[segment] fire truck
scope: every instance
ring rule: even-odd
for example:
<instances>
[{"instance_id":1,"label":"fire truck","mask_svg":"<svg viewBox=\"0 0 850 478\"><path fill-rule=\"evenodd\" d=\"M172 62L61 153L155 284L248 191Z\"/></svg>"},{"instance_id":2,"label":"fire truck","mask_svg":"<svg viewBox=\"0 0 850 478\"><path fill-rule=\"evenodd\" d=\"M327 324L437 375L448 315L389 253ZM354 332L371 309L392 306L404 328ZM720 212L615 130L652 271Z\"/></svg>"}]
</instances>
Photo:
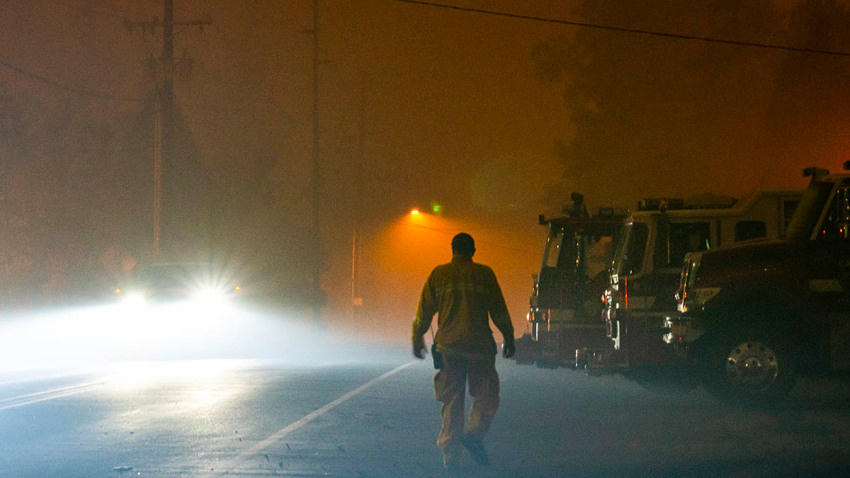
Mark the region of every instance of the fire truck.
<instances>
[{"instance_id":1,"label":"fire truck","mask_svg":"<svg viewBox=\"0 0 850 478\"><path fill-rule=\"evenodd\" d=\"M617 211L613 208L600 208L596 215L587 214L581 194L572 193L572 205L564 208L564 216L553 218L539 217L539 224L547 227L541 267L538 274L533 274L533 287L528 315L528 332L517 341L517 363L536 363L539 367L550 368L575 365L575 350L581 346L601 347L606 340L604 324L598 320L601 309L600 297L607 284L607 270L611 262L612 250L625 216L625 211Z\"/></svg>"},{"instance_id":2,"label":"fire truck","mask_svg":"<svg viewBox=\"0 0 850 478\"><path fill-rule=\"evenodd\" d=\"M655 383L671 369L665 365L672 361L669 350L660 333L666 317L676 315L676 295L685 254L692 251L704 251L724 245L764 238L776 238L784 236L803 191L759 191L744 199L725 203L709 201L698 204L666 199L644 201L640 208L626 219L613 259L607 286L603 296L604 308L602 314L609 340L602 349L587 348L583 353L590 373L620 373L645 383Z\"/></svg>"},{"instance_id":3,"label":"fire truck","mask_svg":"<svg viewBox=\"0 0 850 478\"><path fill-rule=\"evenodd\" d=\"M792 389L798 375L850 371L850 174L831 174L826 170L808 167L804 172L811 180L782 241L766 241L688 254L683 265L677 297L679 314L666 318L662 338L691 369L708 391L721 398L736 402L764 403L779 400Z\"/></svg>"}]
</instances>

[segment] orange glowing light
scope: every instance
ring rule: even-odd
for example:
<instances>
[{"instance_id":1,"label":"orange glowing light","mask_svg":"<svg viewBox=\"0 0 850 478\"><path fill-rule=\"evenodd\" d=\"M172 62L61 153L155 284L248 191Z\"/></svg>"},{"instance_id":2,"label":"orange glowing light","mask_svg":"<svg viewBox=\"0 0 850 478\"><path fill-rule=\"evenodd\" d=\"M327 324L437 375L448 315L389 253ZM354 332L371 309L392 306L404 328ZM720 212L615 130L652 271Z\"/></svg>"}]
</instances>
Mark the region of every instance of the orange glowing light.
<instances>
[{"instance_id":1,"label":"orange glowing light","mask_svg":"<svg viewBox=\"0 0 850 478\"><path fill-rule=\"evenodd\" d=\"M419 214L419 210L418 209L414 209L411 211L411 215L417 215Z\"/></svg>"}]
</instances>

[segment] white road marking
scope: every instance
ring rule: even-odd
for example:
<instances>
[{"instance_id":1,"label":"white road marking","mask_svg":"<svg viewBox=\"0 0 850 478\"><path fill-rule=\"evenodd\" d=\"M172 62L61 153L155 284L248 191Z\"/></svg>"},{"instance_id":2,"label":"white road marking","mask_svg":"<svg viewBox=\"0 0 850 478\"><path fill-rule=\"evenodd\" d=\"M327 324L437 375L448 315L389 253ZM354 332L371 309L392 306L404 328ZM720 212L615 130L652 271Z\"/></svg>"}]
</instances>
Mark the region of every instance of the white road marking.
<instances>
[{"instance_id":1,"label":"white road marking","mask_svg":"<svg viewBox=\"0 0 850 478\"><path fill-rule=\"evenodd\" d=\"M335 400L316 410L287 426L245 451L241 453L235 458L212 473L205 475L209 478L215 477L230 472L250 458L259 454L259 452L272 445L278 442L291 433L301 428L320 417L339 405L360 394L367 389L417 362L413 361L402 365L375 378L355 389L341 396Z\"/></svg>"},{"instance_id":2,"label":"white road marking","mask_svg":"<svg viewBox=\"0 0 850 478\"><path fill-rule=\"evenodd\" d=\"M0 411L29 405L41 402L69 396L84 393L96 386L104 384L101 380L100 382L91 382L60 388L33 393L10 398L0 399L0 404L6 403L0 406Z\"/></svg>"}]
</instances>

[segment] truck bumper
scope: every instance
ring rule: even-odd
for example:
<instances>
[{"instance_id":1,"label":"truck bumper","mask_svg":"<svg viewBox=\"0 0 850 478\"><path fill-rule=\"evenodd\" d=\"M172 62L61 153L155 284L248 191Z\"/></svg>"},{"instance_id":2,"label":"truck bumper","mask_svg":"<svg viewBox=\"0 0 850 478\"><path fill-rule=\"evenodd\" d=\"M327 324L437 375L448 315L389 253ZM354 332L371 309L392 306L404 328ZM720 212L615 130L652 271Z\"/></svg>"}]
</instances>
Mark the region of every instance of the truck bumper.
<instances>
[{"instance_id":1,"label":"truck bumper","mask_svg":"<svg viewBox=\"0 0 850 478\"><path fill-rule=\"evenodd\" d=\"M524 336L525 341L524 345L528 351L524 355L525 363L536 362L538 366L551 368L563 366L573 368L582 368L586 365L588 353L592 354L606 347L609 343L604 330L604 324L574 322L572 323L559 323L556 328L540 328Z\"/></svg>"},{"instance_id":2,"label":"truck bumper","mask_svg":"<svg viewBox=\"0 0 850 478\"><path fill-rule=\"evenodd\" d=\"M686 316L679 316L677 317L665 317L664 324L665 333L662 339L668 344L688 344L696 341L702 335L704 331L700 320L694 317Z\"/></svg>"}]
</instances>

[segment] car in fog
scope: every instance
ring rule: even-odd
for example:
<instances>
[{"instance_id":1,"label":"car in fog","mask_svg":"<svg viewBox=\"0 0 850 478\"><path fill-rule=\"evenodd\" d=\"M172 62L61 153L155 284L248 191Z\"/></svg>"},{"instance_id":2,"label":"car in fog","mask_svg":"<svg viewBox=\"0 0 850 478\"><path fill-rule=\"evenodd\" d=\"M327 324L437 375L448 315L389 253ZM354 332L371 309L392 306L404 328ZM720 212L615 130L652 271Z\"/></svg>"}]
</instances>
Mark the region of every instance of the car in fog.
<instances>
[{"instance_id":1,"label":"car in fog","mask_svg":"<svg viewBox=\"0 0 850 478\"><path fill-rule=\"evenodd\" d=\"M223 267L207 262L164 262L137 266L124 285L116 288L114 292L122 303L134 305L169 302L190 302L208 305L213 305L237 297L242 289L232 274Z\"/></svg>"}]
</instances>

